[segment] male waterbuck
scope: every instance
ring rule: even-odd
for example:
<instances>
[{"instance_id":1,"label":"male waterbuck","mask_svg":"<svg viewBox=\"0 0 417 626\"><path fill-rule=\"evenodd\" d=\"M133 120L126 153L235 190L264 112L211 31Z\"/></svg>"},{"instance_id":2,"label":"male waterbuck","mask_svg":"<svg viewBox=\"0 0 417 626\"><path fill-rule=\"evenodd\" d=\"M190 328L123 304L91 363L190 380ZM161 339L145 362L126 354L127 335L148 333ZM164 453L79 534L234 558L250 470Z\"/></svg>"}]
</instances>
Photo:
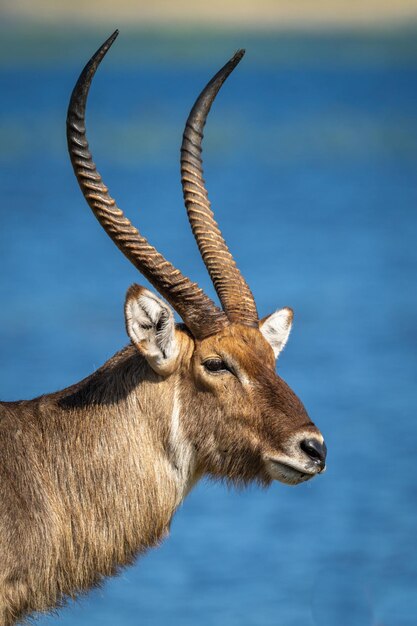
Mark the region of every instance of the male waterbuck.
<instances>
[{"instance_id":1,"label":"male waterbuck","mask_svg":"<svg viewBox=\"0 0 417 626\"><path fill-rule=\"evenodd\" d=\"M202 91L187 119L181 150L182 187L191 228L223 308L218 308L207 295L161 255L128 220L110 196L92 160L85 131L85 108L92 77L117 35L117 30L87 63L71 95L67 121L68 146L73 168L85 199L110 238L165 299L135 284L126 292L125 317L130 343L87 379L67 389L28 401L0 403L0 625L8 626L36 611L45 611L86 590L135 560L136 556L165 538L175 511L195 483L204 475L242 485L254 481L267 486L273 479L295 485L325 470L326 449L323 439L296 395L275 372L275 361L288 340L293 316L291 309L283 308L260 320L251 291L236 266L211 211L202 173L201 146L207 114L222 84L243 57L239 50ZM175 325L172 307L185 323Z\"/></svg>"}]
</instances>

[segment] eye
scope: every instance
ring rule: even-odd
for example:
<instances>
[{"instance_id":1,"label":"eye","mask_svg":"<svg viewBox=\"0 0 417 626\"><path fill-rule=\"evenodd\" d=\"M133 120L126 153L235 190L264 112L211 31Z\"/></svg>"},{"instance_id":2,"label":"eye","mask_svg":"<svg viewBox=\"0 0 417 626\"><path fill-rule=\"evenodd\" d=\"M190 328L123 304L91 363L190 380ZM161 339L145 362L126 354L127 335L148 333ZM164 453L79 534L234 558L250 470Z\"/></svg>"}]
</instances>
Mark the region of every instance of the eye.
<instances>
[{"instance_id":1,"label":"eye","mask_svg":"<svg viewBox=\"0 0 417 626\"><path fill-rule=\"evenodd\" d=\"M226 371L230 371L230 369L226 363L221 359L217 358L212 358L205 361L204 361L203 365L208 372L213 373L221 373Z\"/></svg>"}]
</instances>

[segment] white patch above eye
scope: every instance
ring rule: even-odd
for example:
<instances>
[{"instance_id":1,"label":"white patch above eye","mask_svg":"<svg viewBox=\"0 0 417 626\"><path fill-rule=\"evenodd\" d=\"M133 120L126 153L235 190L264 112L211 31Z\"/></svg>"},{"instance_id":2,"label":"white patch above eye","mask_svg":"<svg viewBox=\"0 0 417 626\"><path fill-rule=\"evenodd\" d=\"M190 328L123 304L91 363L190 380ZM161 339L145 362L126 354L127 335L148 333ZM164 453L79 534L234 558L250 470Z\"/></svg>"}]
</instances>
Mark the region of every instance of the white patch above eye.
<instances>
[{"instance_id":1,"label":"white patch above eye","mask_svg":"<svg viewBox=\"0 0 417 626\"><path fill-rule=\"evenodd\" d=\"M132 285L127 292L125 307L125 314L126 328L129 336L132 341L145 357L152 368L159 373L168 373L176 359L178 352L178 347L175 335L175 324L173 312L170 307L150 291L137 285Z\"/></svg>"},{"instance_id":2,"label":"white patch above eye","mask_svg":"<svg viewBox=\"0 0 417 626\"><path fill-rule=\"evenodd\" d=\"M286 307L276 311L272 314L260 321L260 331L271 346L274 352L275 357L276 359L286 344L292 327L293 313L292 309Z\"/></svg>"}]
</instances>

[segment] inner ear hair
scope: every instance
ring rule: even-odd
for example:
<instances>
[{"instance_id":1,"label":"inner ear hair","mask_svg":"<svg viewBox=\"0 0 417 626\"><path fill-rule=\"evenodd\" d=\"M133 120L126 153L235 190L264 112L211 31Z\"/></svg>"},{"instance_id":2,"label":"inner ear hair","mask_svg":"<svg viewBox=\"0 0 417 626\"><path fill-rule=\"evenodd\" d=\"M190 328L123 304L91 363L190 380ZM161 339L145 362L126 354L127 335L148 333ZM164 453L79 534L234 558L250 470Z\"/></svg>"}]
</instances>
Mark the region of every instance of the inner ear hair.
<instances>
[{"instance_id":1,"label":"inner ear hair","mask_svg":"<svg viewBox=\"0 0 417 626\"><path fill-rule=\"evenodd\" d=\"M125 307L125 318L127 333L134 344L143 355L154 370L160 373L175 362L178 352L178 348L175 336L175 323L173 311L164 301L144 287L134 284L127 291Z\"/></svg>"},{"instance_id":2,"label":"inner ear hair","mask_svg":"<svg viewBox=\"0 0 417 626\"><path fill-rule=\"evenodd\" d=\"M276 359L282 350L286 344L291 330L293 318L293 311L290 307L286 307L276 310L274 313L262 319L259 323L259 327L261 332L272 348L274 353Z\"/></svg>"}]
</instances>

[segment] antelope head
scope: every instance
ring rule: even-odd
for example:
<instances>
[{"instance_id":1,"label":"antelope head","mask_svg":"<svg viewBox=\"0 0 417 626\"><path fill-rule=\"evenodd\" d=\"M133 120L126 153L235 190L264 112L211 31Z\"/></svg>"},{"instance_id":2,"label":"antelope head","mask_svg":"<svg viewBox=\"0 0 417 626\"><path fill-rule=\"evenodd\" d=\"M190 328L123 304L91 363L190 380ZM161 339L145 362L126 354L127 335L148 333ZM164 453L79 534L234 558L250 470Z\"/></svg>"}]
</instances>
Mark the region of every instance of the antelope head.
<instances>
[{"instance_id":1,"label":"antelope head","mask_svg":"<svg viewBox=\"0 0 417 626\"><path fill-rule=\"evenodd\" d=\"M203 176L201 155L204 124L212 104L221 86L242 58L245 51L239 51L209 82L196 101L186 122L181 151L182 184L186 208L193 233L221 303L221 309L194 283L187 278L158 252L131 223L116 204L96 169L86 137L85 120L86 101L93 76L117 35L117 30L101 47L86 65L73 91L68 111L67 128L68 146L74 170L84 196L99 221L116 245L157 290L164 301L144 287L132 285L127 293L125 308L126 327L130 339L159 379L173 377L175 389L172 412L182 436L193 448L198 472L240 483L255 480L268 485L274 478L288 484L298 484L325 470L326 449L322 435L310 419L302 403L286 383L276 374L275 363L286 343L291 329L293 314L291 309L283 308L260 320L253 295L235 263L211 211ZM185 324L175 324L173 309L179 314Z\"/></svg>"}]
</instances>

